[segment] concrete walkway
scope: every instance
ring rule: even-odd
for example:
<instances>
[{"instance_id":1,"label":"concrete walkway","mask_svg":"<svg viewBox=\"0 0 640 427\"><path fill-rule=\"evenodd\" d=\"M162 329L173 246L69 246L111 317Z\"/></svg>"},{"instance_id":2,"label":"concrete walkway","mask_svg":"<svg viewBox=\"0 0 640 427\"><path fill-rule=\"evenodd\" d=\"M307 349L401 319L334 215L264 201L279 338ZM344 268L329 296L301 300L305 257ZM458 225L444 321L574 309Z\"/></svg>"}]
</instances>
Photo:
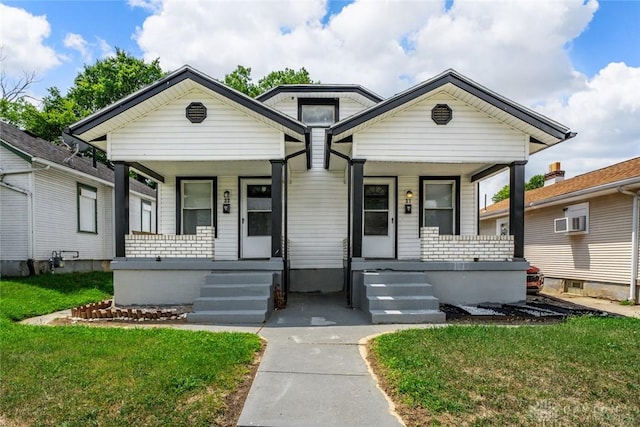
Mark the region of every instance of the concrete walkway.
<instances>
[{"instance_id":1,"label":"concrete walkway","mask_svg":"<svg viewBox=\"0 0 640 427\"><path fill-rule=\"evenodd\" d=\"M393 412L391 404L377 386L363 358L364 338L377 334L409 327L411 325L371 325L362 311L347 309L343 295L303 295L290 295L287 310L274 312L260 334L268 341L268 345L237 426L399 426L404 425Z\"/></svg>"}]
</instances>

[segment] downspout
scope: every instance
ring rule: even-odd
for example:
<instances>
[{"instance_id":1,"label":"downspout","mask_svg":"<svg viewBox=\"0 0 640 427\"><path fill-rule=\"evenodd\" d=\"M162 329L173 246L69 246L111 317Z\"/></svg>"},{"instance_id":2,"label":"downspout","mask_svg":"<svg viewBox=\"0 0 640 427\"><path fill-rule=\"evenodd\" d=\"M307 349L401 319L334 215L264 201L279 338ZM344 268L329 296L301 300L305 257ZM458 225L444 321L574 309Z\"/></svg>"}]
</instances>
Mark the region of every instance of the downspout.
<instances>
[{"instance_id":1,"label":"downspout","mask_svg":"<svg viewBox=\"0 0 640 427\"><path fill-rule=\"evenodd\" d=\"M633 197L632 212L632 227L631 242L632 246L631 269L630 287L629 294L629 300L635 304L637 297L636 292L636 283L638 274L639 252L638 248L639 246L639 222L640 215L639 210L640 190L636 193L626 190L622 187L617 187L617 191L623 194Z\"/></svg>"}]
</instances>

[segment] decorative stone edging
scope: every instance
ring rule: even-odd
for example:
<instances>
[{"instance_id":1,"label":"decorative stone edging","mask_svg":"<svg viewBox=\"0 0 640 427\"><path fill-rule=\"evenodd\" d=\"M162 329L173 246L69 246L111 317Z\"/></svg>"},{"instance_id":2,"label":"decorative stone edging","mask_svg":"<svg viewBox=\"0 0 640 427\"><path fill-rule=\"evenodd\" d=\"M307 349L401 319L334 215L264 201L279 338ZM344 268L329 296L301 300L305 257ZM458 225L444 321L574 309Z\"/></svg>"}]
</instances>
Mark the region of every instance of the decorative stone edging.
<instances>
[{"instance_id":1,"label":"decorative stone edging","mask_svg":"<svg viewBox=\"0 0 640 427\"><path fill-rule=\"evenodd\" d=\"M84 305L71 309L71 317L76 320L84 320L88 321L99 320L113 320L136 321L163 320L176 320L186 318L186 312L174 308L168 309L144 308L120 308L114 307L112 299L100 302Z\"/></svg>"}]
</instances>

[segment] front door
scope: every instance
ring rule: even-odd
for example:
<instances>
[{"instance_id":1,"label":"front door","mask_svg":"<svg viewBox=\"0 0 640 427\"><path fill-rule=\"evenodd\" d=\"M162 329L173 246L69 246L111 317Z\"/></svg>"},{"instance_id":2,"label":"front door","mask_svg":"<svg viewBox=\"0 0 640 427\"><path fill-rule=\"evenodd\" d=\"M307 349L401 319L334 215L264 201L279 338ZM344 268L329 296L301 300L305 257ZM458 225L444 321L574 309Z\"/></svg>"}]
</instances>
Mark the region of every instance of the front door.
<instances>
[{"instance_id":1,"label":"front door","mask_svg":"<svg viewBox=\"0 0 640 427\"><path fill-rule=\"evenodd\" d=\"M242 231L241 252L242 258L269 258L271 253L271 179L242 179L242 204L241 219Z\"/></svg>"},{"instance_id":2,"label":"front door","mask_svg":"<svg viewBox=\"0 0 640 427\"><path fill-rule=\"evenodd\" d=\"M394 195L395 189L395 182L393 178L365 178L363 195L364 199L362 256L366 258L395 258L395 199Z\"/></svg>"}]
</instances>

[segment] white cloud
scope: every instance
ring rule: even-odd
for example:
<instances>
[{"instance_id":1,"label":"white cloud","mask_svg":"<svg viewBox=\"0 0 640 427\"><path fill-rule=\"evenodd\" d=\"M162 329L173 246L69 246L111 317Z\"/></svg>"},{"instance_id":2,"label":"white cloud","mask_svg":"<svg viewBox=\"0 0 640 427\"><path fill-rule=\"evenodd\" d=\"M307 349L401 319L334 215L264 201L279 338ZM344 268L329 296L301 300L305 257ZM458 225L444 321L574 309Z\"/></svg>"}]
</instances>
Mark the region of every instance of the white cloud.
<instances>
[{"instance_id":1,"label":"white cloud","mask_svg":"<svg viewBox=\"0 0 640 427\"><path fill-rule=\"evenodd\" d=\"M100 57L103 58L114 56L115 56L115 51L113 47L105 40L101 38L97 37L97 46L100 50L101 54Z\"/></svg>"},{"instance_id":2,"label":"white cloud","mask_svg":"<svg viewBox=\"0 0 640 427\"><path fill-rule=\"evenodd\" d=\"M60 59L54 50L43 43L49 37L51 29L46 16L35 16L22 9L8 6L0 3L0 16L2 16L2 23L0 27L0 47L2 51L2 68L11 78L21 78L24 72L34 72L38 75L60 64Z\"/></svg>"},{"instance_id":3,"label":"white cloud","mask_svg":"<svg viewBox=\"0 0 640 427\"><path fill-rule=\"evenodd\" d=\"M139 7L148 10L152 12L159 12L162 7L162 0L128 0L128 4L132 7Z\"/></svg>"},{"instance_id":4,"label":"white cloud","mask_svg":"<svg viewBox=\"0 0 640 427\"><path fill-rule=\"evenodd\" d=\"M86 40L79 34L71 33L67 33L63 42L65 47L75 50L80 53L82 57L85 62L91 62L92 58L92 54L88 44Z\"/></svg>"},{"instance_id":5,"label":"white cloud","mask_svg":"<svg viewBox=\"0 0 640 427\"><path fill-rule=\"evenodd\" d=\"M147 60L159 58L163 67L169 70L189 64L219 79L240 64L252 67L255 80L276 69L305 67L313 78L326 83L358 83L386 97L449 68L454 68L483 85L522 104L531 106L578 132L576 138L533 156L527 166L527 176L545 172L550 161L561 161L568 177L639 155L640 131L638 69L619 64L610 64L594 77L584 76L573 67L567 46L586 29L599 7L596 0L505 1L455 0L447 11L444 1L377 1L357 0L326 20L327 6L324 0L295 1L252 1L166 0L154 4L155 13L147 18L135 36ZM485 184L489 197L507 181L502 177Z\"/></svg>"}]
</instances>

